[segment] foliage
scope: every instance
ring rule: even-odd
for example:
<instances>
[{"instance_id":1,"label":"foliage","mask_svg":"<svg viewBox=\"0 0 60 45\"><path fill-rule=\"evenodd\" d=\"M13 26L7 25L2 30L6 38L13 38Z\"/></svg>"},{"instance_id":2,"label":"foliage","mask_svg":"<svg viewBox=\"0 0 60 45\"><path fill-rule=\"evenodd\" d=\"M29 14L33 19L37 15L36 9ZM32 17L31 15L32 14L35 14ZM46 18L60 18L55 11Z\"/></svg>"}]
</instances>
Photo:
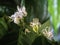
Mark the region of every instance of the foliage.
<instances>
[{"instance_id":1,"label":"foliage","mask_svg":"<svg viewBox=\"0 0 60 45\"><path fill-rule=\"evenodd\" d=\"M46 35L42 33L45 31L47 31L47 33L45 34L49 34L48 31L48 29L50 33L51 32L50 28L50 24L48 11L47 6L48 8L47 1L48 0L16 0L10 1L12 0L4 1L1 0L0 3L1 1L0 6L0 45L58 45L56 41L55 43L52 39L53 38L49 38L52 37L48 35L44 36ZM19 13L20 15L24 13L25 14L22 9L23 6L26 8L27 16L24 17L23 15L21 19L19 16ZM19 21L21 22L19 23L15 23L13 22L17 20L14 20L16 19ZM10 17L15 17L13 18L15 19L11 18L13 19L12 21ZM17 5L20 6L18 10ZM17 19L18 18L19 18L19 20ZM18 16L16 16L17 14ZM13 4L15 5L12 5ZM46 28L47 27L49 28Z\"/></svg>"}]
</instances>

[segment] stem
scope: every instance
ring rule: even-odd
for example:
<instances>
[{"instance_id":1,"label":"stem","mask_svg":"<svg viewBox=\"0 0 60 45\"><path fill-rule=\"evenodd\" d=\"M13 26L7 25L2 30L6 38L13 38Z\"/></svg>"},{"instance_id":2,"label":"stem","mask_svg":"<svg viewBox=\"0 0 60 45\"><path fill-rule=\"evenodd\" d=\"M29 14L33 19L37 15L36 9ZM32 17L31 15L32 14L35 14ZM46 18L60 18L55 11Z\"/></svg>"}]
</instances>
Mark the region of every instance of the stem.
<instances>
[{"instance_id":1,"label":"stem","mask_svg":"<svg viewBox=\"0 0 60 45\"><path fill-rule=\"evenodd\" d=\"M22 8L25 4L25 0L21 0L21 6Z\"/></svg>"}]
</instances>

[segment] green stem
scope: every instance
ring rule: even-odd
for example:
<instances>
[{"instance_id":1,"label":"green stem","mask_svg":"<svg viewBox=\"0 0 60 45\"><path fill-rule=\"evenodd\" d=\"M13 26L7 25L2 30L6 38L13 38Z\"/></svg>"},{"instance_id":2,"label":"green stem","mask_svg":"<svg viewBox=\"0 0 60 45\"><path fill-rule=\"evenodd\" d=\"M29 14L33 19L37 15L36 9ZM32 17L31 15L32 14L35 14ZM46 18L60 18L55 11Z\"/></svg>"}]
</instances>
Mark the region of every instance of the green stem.
<instances>
[{"instance_id":1,"label":"green stem","mask_svg":"<svg viewBox=\"0 0 60 45\"><path fill-rule=\"evenodd\" d=\"M21 6L22 8L25 4L25 0L21 0Z\"/></svg>"}]
</instances>

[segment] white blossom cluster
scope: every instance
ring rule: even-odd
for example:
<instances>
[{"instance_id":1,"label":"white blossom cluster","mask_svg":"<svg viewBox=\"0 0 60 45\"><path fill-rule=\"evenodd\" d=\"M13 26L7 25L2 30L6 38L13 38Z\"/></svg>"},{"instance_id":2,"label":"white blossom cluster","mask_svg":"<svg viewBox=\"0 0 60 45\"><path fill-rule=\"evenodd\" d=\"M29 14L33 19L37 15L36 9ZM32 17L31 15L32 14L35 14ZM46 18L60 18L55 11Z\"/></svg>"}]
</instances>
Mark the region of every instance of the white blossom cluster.
<instances>
[{"instance_id":1,"label":"white blossom cluster","mask_svg":"<svg viewBox=\"0 0 60 45\"><path fill-rule=\"evenodd\" d=\"M33 18L33 20L34 21L30 22L30 26L33 27L36 25L40 26L41 28L41 23L40 23L38 18Z\"/></svg>"},{"instance_id":2,"label":"white blossom cluster","mask_svg":"<svg viewBox=\"0 0 60 45\"><path fill-rule=\"evenodd\" d=\"M46 27L46 28L42 30L43 35L48 39L51 40L53 39L53 34L50 27Z\"/></svg>"},{"instance_id":3,"label":"white blossom cluster","mask_svg":"<svg viewBox=\"0 0 60 45\"><path fill-rule=\"evenodd\" d=\"M38 18L33 18L33 20L34 21L30 22L30 25L33 29L33 31L38 33L39 27L41 27L41 23L40 23Z\"/></svg>"},{"instance_id":4,"label":"white blossom cluster","mask_svg":"<svg viewBox=\"0 0 60 45\"><path fill-rule=\"evenodd\" d=\"M17 11L12 15L11 15L10 19L11 18L13 22L14 20L14 23L19 24L21 22L18 20L23 19L23 17L27 16L27 12L26 11L25 6L21 7L21 9L18 5L17 7Z\"/></svg>"}]
</instances>

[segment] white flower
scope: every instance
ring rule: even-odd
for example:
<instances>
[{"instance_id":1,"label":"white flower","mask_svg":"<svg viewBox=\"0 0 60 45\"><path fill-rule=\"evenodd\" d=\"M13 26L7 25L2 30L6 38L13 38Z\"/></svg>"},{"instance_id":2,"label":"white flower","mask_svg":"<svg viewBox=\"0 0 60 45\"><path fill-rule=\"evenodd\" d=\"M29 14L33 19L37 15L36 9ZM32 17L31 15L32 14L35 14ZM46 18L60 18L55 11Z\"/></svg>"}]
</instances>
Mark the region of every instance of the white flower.
<instances>
[{"instance_id":1,"label":"white flower","mask_svg":"<svg viewBox=\"0 0 60 45\"><path fill-rule=\"evenodd\" d=\"M25 34L28 33L32 32L30 30L26 28L25 30Z\"/></svg>"},{"instance_id":2,"label":"white flower","mask_svg":"<svg viewBox=\"0 0 60 45\"><path fill-rule=\"evenodd\" d=\"M24 6L21 8L20 9L18 5L17 8L18 12L23 13L23 16L27 16L27 12L26 11L25 6Z\"/></svg>"},{"instance_id":3,"label":"white flower","mask_svg":"<svg viewBox=\"0 0 60 45\"><path fill-rule=\"evenodd\" d=\"M15 12L10 18L15 22L13 23L19 24L21 22L18 20L23 19L23 17L27 16L27 13L25 9L25 7L24 5L21 9L18 5L17 8L17 12Z\"/></svg>"},{"instance_id":4,"label":"white flower","mask_svg":"<svg viewBox=\"0 0 60 45\"><path fill-rule=\"evenodd\" d=\"M53 36L53 34L50 28L51 27L46 27L46 28L42 30L43 35L50 40L52 40ZM48 29L47 30L47 28L48 28Z\"/></svg>"},{"instance_id":5,"label":"white flower","mask_svg":"<svg viewBox=\"0 0 60 45\"><path fill-rule=\"evenodd\" d=\"M41 25L38 18L34 18L32 22L30 22L30 26L33 27L36 25L40 26L41 28Z\"/></svg>"},{"instance_id":6,"label":"white flower","mask_svg":"<svg viewBox=\"0 0 60 45\"><path fill-rule=\"evenodd\" d=\"M34 18L32 22L30 22L30 26L32 27L34 32L38 33L39 27L41 27L41 25L38 18Z\"/></svg>"}]
</instances>

